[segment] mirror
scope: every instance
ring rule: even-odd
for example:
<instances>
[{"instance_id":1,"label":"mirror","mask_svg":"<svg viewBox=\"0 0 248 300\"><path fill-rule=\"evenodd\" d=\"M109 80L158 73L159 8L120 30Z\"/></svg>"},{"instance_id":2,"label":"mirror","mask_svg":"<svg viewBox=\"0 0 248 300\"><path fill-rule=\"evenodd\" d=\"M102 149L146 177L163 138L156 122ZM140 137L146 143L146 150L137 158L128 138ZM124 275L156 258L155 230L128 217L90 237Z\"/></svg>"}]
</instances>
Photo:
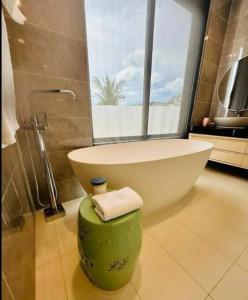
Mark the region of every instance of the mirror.
<instances>
[{"instance_id":1,"label":"mirror","mask_svg":"<svg viewBox=\"0 0 248 300\"><path fill-rule=\"evenodd\" d=\"M243 111L248 110L248 55L233 64L232 68L229 69L222 79L219 85L218 90L218 96L219 100L224 107L230 110L237 112L238 114Z\"/></svg>"}]
</instances>

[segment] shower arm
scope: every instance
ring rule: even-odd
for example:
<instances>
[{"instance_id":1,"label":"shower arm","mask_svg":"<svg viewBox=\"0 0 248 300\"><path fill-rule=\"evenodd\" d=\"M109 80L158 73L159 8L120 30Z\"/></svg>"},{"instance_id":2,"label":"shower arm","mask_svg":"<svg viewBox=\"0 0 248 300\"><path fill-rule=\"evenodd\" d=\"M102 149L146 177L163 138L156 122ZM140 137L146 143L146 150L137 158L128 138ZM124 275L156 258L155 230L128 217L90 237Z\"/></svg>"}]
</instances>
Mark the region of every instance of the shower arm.
<instances>
[{"instance_id":1,"label":"shower arm","mask_svg":"<svg viewBox=\"0 0 248 300\"><path fill-rule=\"evenodd\" d=\"M64 89L48 89L46 90L35 90L31 91L31 95L35 94L44 93L61 93L68 94L72 95L74 100L77 101L77 99L76 95L72 90Z\"/></svg>"}]
</instances>

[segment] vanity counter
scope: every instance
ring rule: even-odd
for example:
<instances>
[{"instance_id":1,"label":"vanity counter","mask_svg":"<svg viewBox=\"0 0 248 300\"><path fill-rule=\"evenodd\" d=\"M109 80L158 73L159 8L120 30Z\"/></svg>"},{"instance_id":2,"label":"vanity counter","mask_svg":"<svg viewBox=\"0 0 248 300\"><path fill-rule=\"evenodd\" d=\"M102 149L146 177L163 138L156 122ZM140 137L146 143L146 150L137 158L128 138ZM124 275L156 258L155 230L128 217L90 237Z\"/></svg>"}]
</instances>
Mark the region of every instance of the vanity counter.
<instances>
[{"instance_id":1,"label":"vanity counter","mask_svg":"<svg viewBox=\"0 0 248 300\"><path fill-rule=\"evenodd\" d=\"M220 127L210 126L206 127L200 126L192 126L190 132L192 133L209 135L220 136L233 137L240 138L244 138L248 139L248 127L244 128L230 128Z\"/></svg>"},{"instance_id":2,"label":"vanity counter","mask_svg":"<svg viewBox=\"0 0 248 300\"><path fill-rule=\"evenodd\" d=\"M189 133L189 139L192 140L211 142L214 146L209 159L210 160L225 164L231 165L242 168L248 169L248 138L232 137L226 136L214 135L198 133Z\"/></svg>"}]
</instances>

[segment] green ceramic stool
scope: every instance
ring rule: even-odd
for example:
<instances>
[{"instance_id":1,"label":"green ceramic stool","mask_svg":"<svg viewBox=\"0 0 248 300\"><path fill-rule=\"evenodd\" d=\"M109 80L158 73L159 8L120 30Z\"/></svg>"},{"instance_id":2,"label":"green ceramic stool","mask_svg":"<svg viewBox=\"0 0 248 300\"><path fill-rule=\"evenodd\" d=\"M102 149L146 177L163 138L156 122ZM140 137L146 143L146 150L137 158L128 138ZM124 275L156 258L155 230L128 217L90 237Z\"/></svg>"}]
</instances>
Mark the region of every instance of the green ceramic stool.
<instances>
[{"instance_id":1,"label":"green ceramic stool","mask_svg":"<svg viewBox=\"0 0 248 300\"><path fill-rule=\"evenodd\" d=\"M130 280L134 271L137 259L140 251L142 240L142 232L141 211L137 210L107 222L103 222L96 214L94 210L94 206L90 196L88 196L81 201L78 216L78 245L81 258L81 263L89 279L97 286L105 290L112 290L120 288Z\"/></svg>"}]
</instances>

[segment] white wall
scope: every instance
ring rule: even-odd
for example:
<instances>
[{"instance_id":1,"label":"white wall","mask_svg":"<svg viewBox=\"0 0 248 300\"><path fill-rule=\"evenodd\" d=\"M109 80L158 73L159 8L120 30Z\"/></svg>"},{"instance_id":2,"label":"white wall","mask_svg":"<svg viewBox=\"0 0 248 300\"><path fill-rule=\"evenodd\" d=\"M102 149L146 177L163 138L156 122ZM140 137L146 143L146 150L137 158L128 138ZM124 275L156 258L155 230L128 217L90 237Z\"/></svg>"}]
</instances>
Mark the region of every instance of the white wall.
<instances>
[{"instance_id":1,"label":"white wall","mask_svg":"<svg viewBox=\"0 0 248 300\"><path fill-rule=\"evenodd\" d=\"M137 136L141 135L142 123L142 106L129 106L93 105L92 110L93 124L94 138L118 137L129 136ZM174 106L150 106L149 113L149 123L148 134L157 134L176 133L178 125L180 108L179 106Z\"/></svg>"}]
</instances>

